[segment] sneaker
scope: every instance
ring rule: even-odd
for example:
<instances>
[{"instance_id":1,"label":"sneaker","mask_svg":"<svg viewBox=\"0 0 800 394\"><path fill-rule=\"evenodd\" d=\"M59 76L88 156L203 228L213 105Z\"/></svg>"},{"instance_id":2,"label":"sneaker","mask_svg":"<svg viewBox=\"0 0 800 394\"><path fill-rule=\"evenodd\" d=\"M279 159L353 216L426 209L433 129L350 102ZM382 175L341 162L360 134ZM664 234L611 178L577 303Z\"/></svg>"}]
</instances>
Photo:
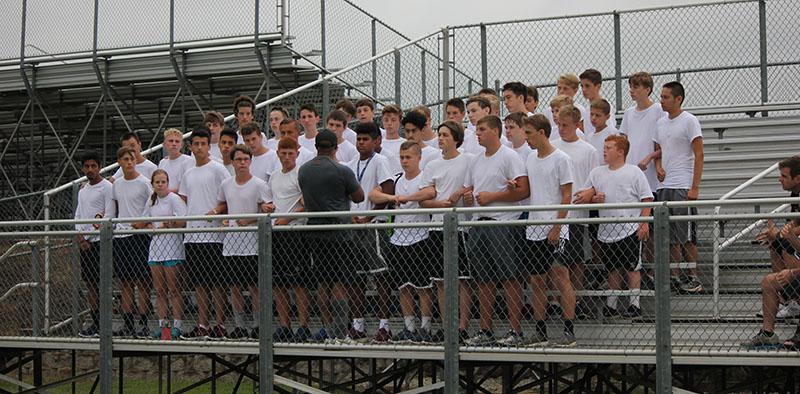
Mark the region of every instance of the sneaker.
<instances>
[{"instance_id":1,"label":"sneaker","mask_svg":"<svg viewBox=\"0 0 800 394\"><path fill-rule=\"evenodd\" d=\"M356 342L364 342L368 339L367 338L365 331L360 331L351 326L349 330L347 335L346 340Z\"/></svg>"},{"instance_id":2,"label":"sneaker","mask_svg":"<svg viewBox=\"0 0 800 394\"><path fill-rule=\"evenodd\" d=\"M643 290L655 290L655 281L654 277L651 272L644 269L640 270L641 274L641 283L640 288Z\"/></svg>"},{"instance_id":3,"label":"sneaker","mask_svg":"<svg viewBox=\"0 0 800 394\"><path fill-rule=\"evenodd\" d=\"M433 335L430 330L431 329L425 329L421 328L417 331L418 333L418 342L427 343L433 343Z\"/></svg>"},{"instance_id":4,"label":"sneaker","mask_svg":"<svg viewBox=\"0 0 800 394\"><path fill-rule=\"evenodd\" d=\"M99 329L98 327L95 323L91 323L83 329L78 333L78 336L82 338L97 338L101 335L99 335Z\"/></svg>"},{"instance_id":5,"label":"sneaker","mask_svg":"<svg viewBox=\"0 0 800 394\"><path fill-rule=\"evenodd\" d=\"M219 324L218 324L212 327L211 328L208 337L208 338L212 340L224 340L228 338L228 334L226 328L223 326Z\"/></svg>"},{"instance_id":6,"label":"sneaker","mask_svg":"<svg viewBox=\"0 0 800 394\"><path fill-rule=\"evenodd\" d=\"M236 328L226 336L227 339L236 340L249 338L250 337L250 333L244 328L240 327L236 327Z\"/></svg>"},{"instance_id":7,"label":"sneaker","mask_svg":"<svg viewBox=\"0 0 800 394\"><path fill-rule=\"evenodd\" d=\"M574 347L578 344L577 343L574 333L566 332L564 332L564 336L559 340L557 341L556 346L561 347Z\"/></svg>"},{"instance_id":8,"label":"sneaker","mask_svg":"<svg viewBox=\"0 0 800 394\"><path fill-rule=\"evenodd\" d=\"M753 337L749 340L741 343L741 346L747 348L772 348L780 346L782 343L776 334L768 335L762 329Z\"/></svg>"},{"instance_id":9,"label":"sneaker","mask_svg":"<svg viewBox=\"0 0 800 394\"><path fill-rule=\"evenodd\" d=\"M160 340L162 336L162 327L158 327L158 328L154 330L150 333L149 338L156 340Z\"/></svg>"},{"instance_id":10,"label":"sneaker","mask_svg":"<svg viewBox=\"0 0 800 394\"><path fill-rule=\"evenodd\" d=\"M392 340L393 336L391 330L383 328L379 328L381 329L377 330L372 340L373 342L382 343Z\"/></svg>"},{"instance_id":11,"label":"sneaker","mask_svg":"<svg viewBox=\"0 0 800 394\"><path fill-rule=\"evenodd\" d=\"M312 336L310 330L307 326L300 326L294 335L293 341L296 342L306 342L310 340Z\"/></svg>"},{"instance_id":12,"label":"sneaker","mask_svg":"<svg viewBox=\"0 0 800 394\"><path fill-rule=\"evenodd\" d=\"M152 335L150 330L149 330L147 326L143 326L135 333L135 337L138 339L147 339L151 338ZM161 336L160 333L160 327L158 330L159 336L159 340Z\"/></svg>"},{"instance_id":13,"label":"sneaker","mask_svg":"<svg viewBox=\"0 0 800 394\"><path fill-rule=\"evenodd\" d=\"M292 342L295 337L290 327L280 326L274 331L273 336L273 342Z\"/></svg>"},{"instance_id":14,"label":"sneaker","mask_svg":"<svg viewBox=\"0 0 800 394\"><path fill-rule=\"evenodd\" d=\"M605 305L602 312L604 318L615 318L620 317L620 314L618 310L607 305Z\"/></svg>"},{"instance_id":15,"label":"sneaker","mask_svg":"<svg viewBox=\"0 0 800 394\"><path fill-rule=\"evenodd\" d=\"M680 292L683 284L680 278L676 276L671 276L670 279L670 287L673 292Z\"/></svg>"},{"instance_id":16,"label":"sneaker","mask_svg":"<svg viewBox=\"0 0 800 394\"><path fill-rule=\"evenodd\" d=\"M420 342L420 334L416 331L412 332L407 329L404 329L399 333L392 338L392 342Z\"/></svg>"},{"instance_id":17,"label":"sneaker","mask_svg":"<svg viewBox=\"0 0 800 394\"><path fill-rule=\"evenodd\" d=\"M182 337L181 329L174 327L171 330L171 336L173 340L176 340Z\"/></svg>"},{"instance_id":18,"label":"sneaker","mask_svg":"<svg viewBox=\"0 0 800 394\"><path fill-rule=\"evenodd\" d=\"M442 329L438 329L437 331L430 335L430 342L433 343L443 343L445 339L444 331Z\"/></svg>"},{"instance_id":19,"label":"sneaker","mask_svg":"<svg viewBox=\"0 0 800 394\"><path fill-rule=\"evenodd\" d=\"M469 341L470 336L468 331L464 329L459 329L458 336L459 334L459 344L465 344L468 339Z\"/></svg>"},{"instance_id":20,"label":"sneaker","mask_svg":"<svg viewBox=\"0 0 800 394\"><path fill-rule=\"evenodd\" d=\"M209 338L209 330L198 325L191 331L180 335L180 339L185 340L205 340Z\"/></svg>"},{"instance_id":21,"label":"sneaker","mask_svg":"<svg viewBox=\"0 0 800 394\"><path fill-rule=\"evenodd\" d=\"M547 346L549 342L547 337L545 334L537 332L528 342L528 345L533 346Z\"/></svg>"},{"instance_id":22,"label":"sneaker","mask_svg":"<svg viewBox=\"0 0 800 394\"><path fill-rule=\"evenodd\" d=\"M680 291L686 293L700 293L704 291L703 286L697 277L691 277L684 281L680 285Z\"/></svg>"},{"instance_id":23,"label":"sneaker","mask_svg":"<svg viewBox=\"0 0 800 394\"><path fill-rule=\"evenodd\" d=\"M781 306L775 317L779 319L793 318L799 316L800 316L800 304L796 301L791 301Z\"/></svg>"},{"instance_id":24,"label":"sneaker","mask_svg":"<svg viewBox=\"0 0 800 394\"><path fill-rule=\"evenodd\" d=\"M251 329L249 333L248 338L251 339L258 341L259 339L259 327L255 327ZM289 332L291 335L291 331L289 328Z\"/></svg>"},{"instance_id":25,"label":"sneaker","mask_svg":"<svg viewBox=\"0 0 800 394\"><path fill-rule=\"evenodd\" d=\"M465 341L465 345L470 346L490 346L496 344L492 331L480 330L476 335L470 338Z\"/></svg>"},{"instance_id":26,"label":"sneaker","mask_svg":"<svg viewBox=\"0 0 800 394\"><path fill-rule=\"evenodd\" d=\"M115 337L134 337L135 335L134 330L130 328L126 327L123 326L123 327L115 331L111 334Z\"/></svg>"},{"instance_id":27,"label":"sneaker","mask_svg":"<svg viewBox=\"0 0 800 394\"><path fill-rule=\"evenodd\" d=\"M325 327L322 327L318 332L313 335L312 340L316 342L323 342L330 338L327 332Z\"/></svg>"},{"instance_id":28,"label":"sneaker","mask_svg":"<svg viewBox=\"0 0 800 394\"><path fill-rule=\"evenodd\" d=\"M628 318L640 318L642 315L641 308L634 305L629 305L628 309L626 311L622 312L622 316Z\"/></svg>"},{"instance_id":29,"label":"sneaker","mask_svg":"<svg viewBox=\"0 0 800 394\"><path fill-rule=\"evenodd\" d=\"M506 336L497 340L497 344L502 346L515 347L524 346L525 344L524 334L521 332L517 332L513 330L509 330L506 335Z\"/></svg>"},{"instance_id":30,"label":"sneaker","mask_svg":"<svg viewBox=\"0 0 800 394\"><path fill-rule=\"evenodd\" d=\"M563 312L561 306L557 304L552 303L547 306L546 310L546 314L548 318L553 319L561 317Z\"/></svg>"},{"instance_id":31,"label":"sneaker","mask_svg":"<svg viewBox=\"0 0 800 394\"><path fill-rule=\"evenodd\" d=\"M576 319L581 320L591 319L592 317L592 312L590 308L584 303L579 301L576 305L575 313L576 315Z\"/></svg>"},{"instance_id":32,"label":"sneaker","mask_svg":"<svg viewBox=\"0 0 800 394\"><path fill-rule=\"evenodd\" d=\"M788 350L800 350L800 327L799 325L794 335L783 342L783 346Z\"/></svg>"}]
</instances>

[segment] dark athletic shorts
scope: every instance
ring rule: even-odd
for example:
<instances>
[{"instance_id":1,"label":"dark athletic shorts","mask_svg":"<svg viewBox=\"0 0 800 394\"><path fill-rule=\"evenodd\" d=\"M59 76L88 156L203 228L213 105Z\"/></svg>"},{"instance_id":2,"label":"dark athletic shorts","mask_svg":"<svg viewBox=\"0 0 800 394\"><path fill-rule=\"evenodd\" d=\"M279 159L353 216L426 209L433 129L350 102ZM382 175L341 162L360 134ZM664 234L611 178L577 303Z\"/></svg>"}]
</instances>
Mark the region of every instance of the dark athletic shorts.
<instances>
[{"instance_id":1,"label":"dark athletic shorts","mask_svg":"<svg viewBox=\"0 0 800 394\"><path fill-rule=\"evenodd\" d=\"M635 233L616 242L608 243L600 242L601 260L608 271L616 270L630 272L634 271L640 267L641 259L642 244Z\"/></svg>"},{"instance_id":2,"label":"dark athletic shorts","mask_svg":"<svg viewBox=\"0 0 800 394\"><path fill-rule=\"evenodd\" d=\"M426 288L430 288L432 284L432 277L437 271L437 265L440 263L431 259L431 252L429 238L410 245L401 246L389 243L386 247L385 251L391 280L390 286L396 288L400 288L408 286L419 289Z\"/></svg>"},{"instance_id":3,"label":"dark athletic shorts","mask_svg":"<svg viewBox=\"0 0 800 394\"><path fill-rule=\"evenodd\" d=\"M563 256L563 261L567 264L575 264L584 263L587 259L587 243L586 245L589 230L587 226L578 224L570 224L568 228L569 234L569 238L566 242L565 248L565 252Z\"/></svg>"},{"instance_id":4,"label":"dark athletic shorts","mask_svg":"<svg viewBox=\"0 0 800 394\"><path fill-rule=\"evenodd\" d=\"M541 275L545 274L555 265L564 265L563 261L563 256L567 241L566 239L560 239L559 245L552 245L547 239L535 241L525 239L523 244L522 253L522 269L529 275Z\"/></svg>"},{"instance_id":5,"label":"dark athletic shorts","mask_svg":"<svg viewBox=\"0 0 800 394\"><path fill-rule=\"evenodd\" d=\"M227 267L223 266L222 249L222 243L184 243L185 250L186 262L184 266L193 286L222 286L227 285Z\"/></svg>"},{"instance_id":6,"label":"dark athletic shorts","mask_svg":"<svg viewBox=\"0 0 800 394\"><path fill-rule=\"evenodd\" d=\"M150 278L150 272L148 264L149 243L150 239L149 235L139 234L134 234L126 237L118 238L113 239L113 249L114 273L117 278L123 281L130 281Z\"/></svg>"},{"instance_id":7,"label":"dark athletic shorts","mask_svg":"<svg viewBox=\"0 0 800 394\"><path fill-rule=\"evenodd\" d=\"M258 284L258 255L247 255L243 256L224 256L223 260L225 264L226 275L228 284L233 285L249 286Z\"/></svg>"},{"instance_id":8,"label":"dark athletic shorts","mask_svg":"<svg viewBox=\"0 0 800 394\"><path fill-rule=\"evenodd\" d=\"M100 250L100 242L89 242L90 248L87 250L80 250L81 277L85 282L90 283L99 284Z\"/></svg>"},{"instance_id":9,"label":"dark athletic shorts","mask_svg":"<svg viewBox=\"0 0 800 394\"><path fill-rule=\"evenodd\" d=\"M357 266L355 259L354 247L352 239L345 239L341 237L332 237L315 235L312 231L303 235L307 238L304 244L311 248L312 267L307 278L302 283L317 283L321 284L344 283L350 283L354 279Z\"/></svg>"},{"instance_id":10,"label":"dark athletic shorts","mask_svg":"<svg viewBox=\"0 0 800 394\"><path fill-rule=\"evenodd\" d=\"M444 277L444 240L442 231L430 231L429 238L431 253L434 264L433 265L436 269L432 279L435 281L443 281ZM461 231L457 231L458 241L458 275L459 279L469 279L470 275L466 245L468 237L468 233Z\"/></svg>"},{"instance_id":11,"label":"dark athletic shorts","mask_svg":"<svg viewBox=\"0 0 800 394\"><path fill-rule=\"evenodd\" d=\"M505 281L519 276L519 257L518 248L524 238L525 226L513 226L507 225L502 226L475 227L470 230L470 235L466 243L470 266L470 273L476 281L482 283L500 281Z\"/></svg>"},{"instance_id":12,"label":"dark athletic shorts","mask_svg":"<svg viewBox=\"0 0 800 394\"><path fill-rule=\"evenodd\" d=\"M295 284L301 284L310 271L310 256L309 245L303 243L302 233L294 231L278 231L272 233L273 246L272 244L273 259L272 262L273 286L291 286Z\"/></svg>"},{"instance_id":13,"label":"dark athletic shorts","mask_svg":"<svg viewBox=\"0 0 800 394\"><path fill-rule=\"evenodd\" d=\"M690 222L682 221L680 222L672 222L670 225L670 243L674 245L688 242L697 243L696 228L696 222ZM658 190L656 201L688 201L688 189L670 189L664 188ZM697 209L694 207L681 207L677 208L670 208L668 213L672 216L688 216L697 215Z\"/></svg>"}]
</instances>

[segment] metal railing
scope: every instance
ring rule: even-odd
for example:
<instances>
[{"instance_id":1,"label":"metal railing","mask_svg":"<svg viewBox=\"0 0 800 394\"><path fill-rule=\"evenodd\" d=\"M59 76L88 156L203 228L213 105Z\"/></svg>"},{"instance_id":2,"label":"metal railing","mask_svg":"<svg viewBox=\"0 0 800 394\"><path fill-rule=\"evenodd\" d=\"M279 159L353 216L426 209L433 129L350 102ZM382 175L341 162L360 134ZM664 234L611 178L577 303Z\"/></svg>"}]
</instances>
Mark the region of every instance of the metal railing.
<instances>
[{"instance_id":1,"label":"metal railing","mask_svg":"<svg viewBox=\"0 0 800 394\"><path fill-rule=\"evenodd\" d=\"M799 202L798 198L757 199L683 202L479 208L429 209L389 211L195 216L180 217L187 221L255 219L256 223L241 227L185 228L128 230L113 228L122 223L175 220L175 217L11 222L0 222L0 238L53 239L73 239L75 235L99 235L99 278L100 370L101 382L111 379L111 349L117 345L180 349L189 343L135 340L111 337L112 324L121 323L112 316L112 297L124 266L131 267L130 263L116 257L120 248L133 243L113 237L201 233L244 234L251 231L257 239L258 268L248 272L242 262L234 264L225 259L211 275L223 277L235 272L236 278L263 290L253 296L253 321L261 327L257 344L244 339L205 343L209 350L215 346L257 346L260 356L267 359L261 370L261 385L272 385L272 357L299 345L307 352L332 350L361 352L394 350L399 354L405 351L445 360L446 380L458 387L458 358L513 356L521 359L537 360L556 354L576 360L588 355L600 357L633 356L656 363L659 388L670 384L670 367L673 357L700 359L720 357L754 357L781 365L797 353L742 347L738 343L758 331L758 319L741 317L759 308L758 295L743 297L737 293L715 293L713 301L703 294L682 294L670 290L670 270L677 263L670 260L671 231L678 226L696 223L699 243L719 236L709 228L719 220L748 226L752 220L799 218L799 213L752 213L752 206ZM610 304L609 296L640 297L641 316L627 315L622 318L602 312L585 317L564 317L575 321L578 348L559 347L555 333L549 344L534 346L458 343L459 329L465 328L458 312L459 283L476 291L485 280L496 284L509 278L489 269L472 252L497 246L480 240L480 233L505 229L514 237L525 237L513 230L557 224L566 226L605 225L621 231L625 224L651 223L654 251L650 261L655 270L653 291L616 290L590 283L608 280L598 264L587 258L587 281L576 292L582 303L603 307ZM445 337L432 341L435 345L420 346L418 337L396 339L390 343L356 343L334 341L299 344L293 337L278 337L283 320L271 320L273 302L280 293L263 289L310 288L328 280L322 275L329 266L303 270L295 280L289 273L284 248L290 247L294 256L312 253L316 262L327 261L325 245L315 241L313 249L308 241L320 234L352 234L351 241L337 241L336 251L360 263L375 250L363 249L357 234L371 234L381 239L377 254L388 263L390 283L398 283L397 291L402 298L405 281L419 287L428 283L430 271L443 275L443 306L440 325ZM75 342L75 324L59 323L60 330L42 330L43 300L35 287L30 300L17 300L30 314L9 314L0 333L0 340L38 340L48 332L53 341ZM486 212L503 212L608 209L637 209L655 207L654 217L608 217L584 219L485 221L475 219ZM411 223L272 225L272 219L334 218L379 214L445 214L443 222L416 221ZM435 256L427 269L424 263L400 266L395 245L404 244L404 237L417 229L443 233L441 244L420 240L423 253ZM74 294L81 281L67 280L75 277L78 256L72 251L53 260L53 281L62 287L59 291ZM561 290L540 288L524 276L523 294L515 293L512 287L500 286L505 308L510 308L516 298L527 304L529 291L534 300L540 294L565 295ZM744 207L750 213L670 216L670 208L711 206ZM85 309L79 299L76 306L61 302L50 313L76 320ZM463 273L459 255L465 249L471 278L467 283L458 279ZM497 313L496 334L514 318L510 311ZM34 253L30 262L32 282L38 282L39 253ZM76 224L100 224L100 231L81 232L73 230ZM535 271L538 260L527 255L519 265ZM537 331L525 316L521 323L527 338ZM328 327L333 333L339 304L330 303L334 320ZM715 303L725 300L731 308L721 315ZM467 248L459 244L461 230L468 230ZM362 291L345 297L351 303L367 294ZM557 318L546 322L552 332L560 329ZM379 306L382 299L363 299L365 305ZM792 328L781 325L775 329L782 337ZM367 312L368 323L380 317L379 312ZM183 318L188 324L198 317L188 311ZM698 268L718 265L701 258ZM314 311L310 325L321 327ZM624 253L610 256L623 262ZM472 219L458 220L459 215L472 215ZM11 271L6 271L0 282L7 281ZM279 319L285 312L277 302ZM159 245L153 237L149 250ZM749 240L738 245L751 248ZM753 260L761 257L751 251ZM397 325L397 317L388 316ZM374 238L366 244L376 245ZM585 259L589 250L583 249Z\"/></svg>"}]
</instances>

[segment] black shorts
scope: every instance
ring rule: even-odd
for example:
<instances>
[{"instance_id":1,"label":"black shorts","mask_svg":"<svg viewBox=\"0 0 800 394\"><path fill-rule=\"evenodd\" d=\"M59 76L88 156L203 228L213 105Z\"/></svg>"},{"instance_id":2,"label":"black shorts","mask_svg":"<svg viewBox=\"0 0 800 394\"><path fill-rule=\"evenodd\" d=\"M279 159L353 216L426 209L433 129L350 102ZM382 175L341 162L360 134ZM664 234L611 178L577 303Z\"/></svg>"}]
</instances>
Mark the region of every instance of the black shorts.
<instances>
[{"instance_id":1,"label":"black shorts","mask_svg":"<svg viewBox=\"0 0 800 394\"><path fill-rule=\"evenodd\" d=\"M244 256L224 256L223 260L225 264L227 283L231 285L258 285L258 263L259 259L258 255L246 255Z\"/></svg>"},{"instance_id":2,"label":"black shorts","mask_svg":"<svg viewBox=\"0 0 800 394\"><path fill-rule=\"evenodd\" d=\"M697 244L697 235L696 222L690 221L670 222L670 243L674 245L689 242ZM657 197L656 201L688 201L688 189L670 189L664 188L657 191ZM669 216L690 216L697 215L697 211L696 207L675 207L669 209Z\"/></svg>"},{"instance_id":3,"label":"black shorts","mask_svg":"<svg viewBox=\"0 0 800 394\"><path fill-rule=\"evenodd\" d=\"M222 286L227 284L227 274L228 268L223 264L222 253L222 243L185 243L186 269L191 282L195 287L200 286Z\"/></svg>"},{"instance_id":4,"label":"black shorts","mask_svg":"<svg viewBox=\"0 0 800 394\"><path fill-rule=\"evenodd\" d=\"M100 242L89 242L90 248L87 250L80 250L81 278L88 283L99 284L100 248Z\"/></svg>"},{"instance_id":5,"label":"black shorts","mask_svg":"<svg viewBox=\"0 0 800 394\"><path fill-rule=\"evenodd\" d=\"M641 259L642 243L634 232L634 234L615 242L608 243L600 242L600 249L601 259L606 269L610 272L614 270L629 272L633 272L641 267Z\"/></svg>"},{"instance_id":6,"label":"black shorts","mask_svg":"<svg viewBox=\"0 0 800 394\"><path fill-rule=\"evenodd\" d=\"M555 265L563 265L563 256L567 240L561 238L558 245L552 245L547 239L535 241L525 239L522 249L522 266L524 271L529 275L541 275L546 273Z\"/></svg>"},{"instance_id":7,"label":"black shorts","mask_svg":"<svg viewBox=\"0 0 800 394\"><path fill-rule=\"evenodd\" d=\"M519 260L519 246L524 238L525 227L521 226L506 226L473 227L470 231L470 235L466 243L471 275L477 281L482 283L508 280L519 276L518 264Z\"/></svg>"},{"instance_id":8,"label":"black shorts","mask_svg":"<svg viewBox=\"0 0 800 394\"><path fill-rule=\"evenodd\" d=\"M429 231L429 240L433 265L437 269L432 279L435 281L442 281L444 278L444 233L441 231ZM458 245L458 275L459 279L470 279L469 267L466 249L466 245L468 234L462 231L457 231Z\"/></svg>"},{"instance_id":9,"label":"black shorts","mask_svg":"<svg viewBox=\"0 0 800 394\"><path fill-rule=\"evenodd\" d=\"M353 230L353 253L356 259L356 271L360 274L376 274L386 272L388 265L385 259L386 249L387 248L389 236L386 230L382 229L363 229L363 230Z\"/></svg>"},{"instance_id":10,"label":"black shorts","mask_svg":"<svg viewBox=\"0 0 800 394\"><path fill-rule=\"evenodd\" d=\"M795 300L800 300L800 278L795 278L782 288L780 292L782 297L784 301Z\"/></svg>"},{"instance_id":11,"label":"black shorts","mask_svg":"<svg viewBox=\"0 0 800 394\"><path fill-rule=\"evenodd\" d=\"M789 242L788 240L781 238L777 238L772 242L770 246L778 255L782 257L782 253L785 252L791 255L795 254L796 252L793 246Z\"/></svg>"},{"instance_id":12,"label":"black shorts","mask_svg":"<svg viewBox=\"0 0 800 394\"><path fill-rule=\"evenodd\" d=\"M577 264L584 263L587 259L588 243L588 226L577 224L570 224L568 228L569 234L569 239L566 241L564 257L563 261L568 264Z\"/></svg>"},{"instance_id":13,"label":"black shorts","mask_svg":"<svg viewBox=\"0 0 800 394\"><path fill-rule=\"evenodd\" d=\"M305 278L310 270L310 258L309 245L302 243L302 233L294 231L280 231L271 233L273 242L272 249L272 264L273 286L289 286L301 283Z\"/></svg>"},{"instance_id":14,"label":"black shorts","mask_svg":"<svg viewBox=\"0 0 800 394\"><path fill-rule=\"evenodd\" d=\"M142 234L134 234L129 236L120 238L115 238L113 242L113 247L114 273L117 278L123 281L130 281L150 278L150 272L148 264L148 257L150 236Z\"/></svg>"},{"instance_id":15,"label":"black shorts","mask_svg":"<svg viewBox=\"0 0 800 394\"><path fill-rule=\"evenodd\" d=\"M592 223L588 225L590 238L594 241L595 240L597 240L599 228L599 224L597 223ZM589 213L589 218L599 218L599 211L597 210L590 210Z\"/></svg>"},{"instance_id":16,"label":"black shorts","mask_svg":"<svg viewBox=\"0 0 800 394\"><path fill-rule=\"evenodd\" d=\"M432 285L432 277L440 270L441 262L431 259L431 245L428 238L414 244L404 246L396 245L389 243L385 249L387 262L389 268L390 286L400 288L407 286L420 289L423 288L430 288Z\"/></svg>"},{"instance_id":17,"label":"black shorts","mask_svg":"<svg viewBox=\"0 0 800 394\"><path fill-rule=\"evenodd\" d=\"M318 283L322 284L343 283L349 283L353 281L355 274L357 264L354 260L353 241L349 239L344 239L341 237L329 237L316 235L311 232L303 235L306 238L305 245L309 245L311 249L312 268L303 283Z\"/></svg>"}]
</instances>

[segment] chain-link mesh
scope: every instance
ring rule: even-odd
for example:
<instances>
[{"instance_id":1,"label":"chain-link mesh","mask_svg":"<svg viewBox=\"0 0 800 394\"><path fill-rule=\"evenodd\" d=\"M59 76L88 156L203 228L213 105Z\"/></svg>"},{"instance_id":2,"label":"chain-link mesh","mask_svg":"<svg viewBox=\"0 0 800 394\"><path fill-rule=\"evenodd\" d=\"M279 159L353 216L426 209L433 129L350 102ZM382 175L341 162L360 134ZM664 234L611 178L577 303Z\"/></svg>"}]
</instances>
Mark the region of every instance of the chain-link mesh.
<instances>
[{"instance_id":1,"label":"chain-link mesh","mask_svg":"<svg viewBox=\"0 0 800 394\"><path fill-rule=\"evenodd\" d=\"M25 56L48 56L54 54L90 51L93 45L93 39L94 5L92 1L84 0L70 0L54 3L31 2L27 4L25 50ZM54 14L60 17L53 18Z\"/></svg>"},{"instance_id":2,"label":"chain-link mesh","mask_svg":"<svg viewBox=\"0 0 800 394\"><path fill-rule=\"evenodd\" d=\"M5 22L0 27L0 55L0 59L9 59L18 58L20 51L20 45L19 45L21 26L22 6L22 2L3 2L0 6L0 13L5 16Z\"/></svg>"}]
</instances>

